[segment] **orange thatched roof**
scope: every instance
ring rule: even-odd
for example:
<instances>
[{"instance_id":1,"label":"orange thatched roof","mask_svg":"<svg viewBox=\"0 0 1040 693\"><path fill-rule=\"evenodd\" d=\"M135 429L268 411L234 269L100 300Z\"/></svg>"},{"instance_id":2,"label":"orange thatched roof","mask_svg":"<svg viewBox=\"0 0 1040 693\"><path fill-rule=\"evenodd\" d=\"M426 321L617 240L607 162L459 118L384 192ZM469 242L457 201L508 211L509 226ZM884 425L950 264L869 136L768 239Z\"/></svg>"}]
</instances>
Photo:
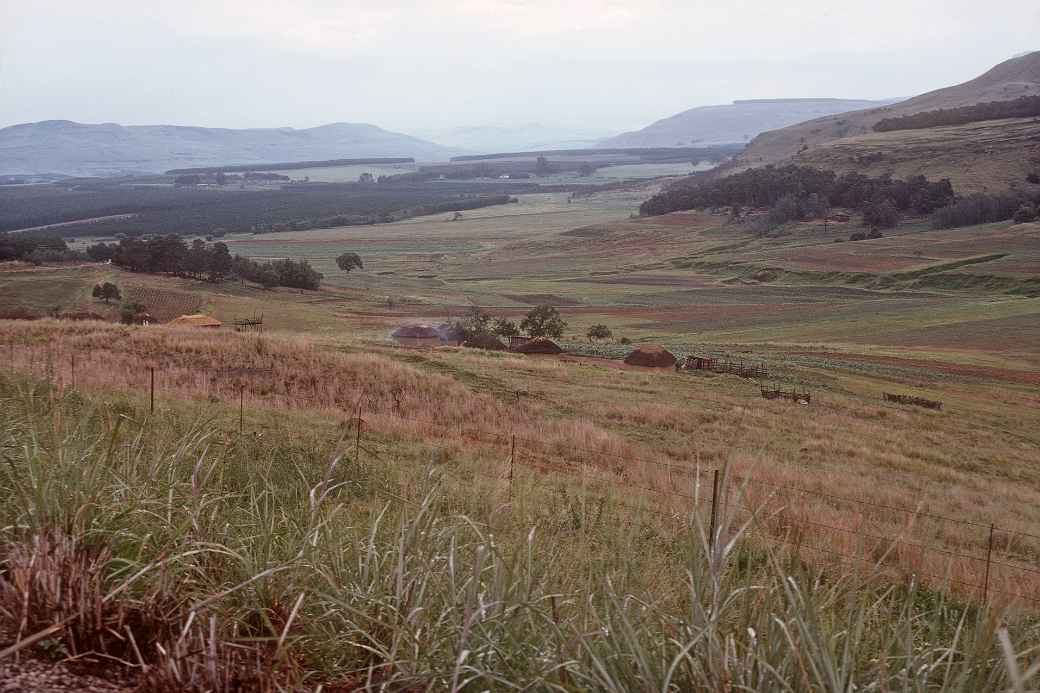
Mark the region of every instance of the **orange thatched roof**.
<instances>
[{"instance_id":1,"label":"orange thatched roof","mask_svg":"<svg viewBox=\"0 0 1040 693\"><path fill-rule=\"evenodd\" d=\"M175 326L202 327L218 327L223 326L221 322L211 316L203 314L193 314L191 315L182 315L172 320L167 324Z\"/></svg>"}]
</instances>

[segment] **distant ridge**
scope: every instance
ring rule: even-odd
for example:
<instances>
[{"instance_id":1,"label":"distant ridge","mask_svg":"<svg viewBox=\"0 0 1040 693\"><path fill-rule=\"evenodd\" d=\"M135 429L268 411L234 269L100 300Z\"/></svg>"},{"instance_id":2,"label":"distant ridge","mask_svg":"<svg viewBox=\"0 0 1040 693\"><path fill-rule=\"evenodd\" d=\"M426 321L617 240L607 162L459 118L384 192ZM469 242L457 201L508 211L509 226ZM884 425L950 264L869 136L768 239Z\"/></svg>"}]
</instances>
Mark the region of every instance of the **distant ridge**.
<instances>
[{"instance_id":1,"label":"distant ridge","mask_svg":"<svg viewBox=\"0 0 1040 693\"><path fill-rule=\"evenodd\" d=\"M370 124L337 123L306 129L283 128L229 129L163 125L145 126L123 126L115 123L85 124L64 120L53 120L11 126L0 130L0 175L57 173L69 175L115 175L129 173L156 173L173 169L220 167L231 163L248 166L278 162L351 158L411 158L421 160L445 160L459 151L403 134L389 131Z\"/></svg>"},{"instance_id":2,"label":"distant ridge","mask_svg":"<svg viewBox=\"0 0 1040 693\"><path fill-rule=\"evenodd\" d=\"M815 146L845 138L872 133L874 125L882 119L941 109L972 105L983 102L1011 100L1018 97L1040 94L1040 51L1034 51L1000 63L981 75L964 83L936 90L884 106L818 118L761 134L753 140L739 160L740 165L759 165L778 162L794 157L807 145L810 151Z\"/></svg>"},{"instance_id":3,"label":"distant ridge","mask_svg":"<svg viewBox=\"0 0 1040 693\"><path fill-rule=\"evenodd\" d=\"M598 141L599 147L669 147L740 143L745 143L762 132L823 116L883 105L891 101L878 101L834 98L787 98L783 99L748 99L735 101L731 104L697 107L658 121L640 130Z\"/></svg>"}]
</instances>

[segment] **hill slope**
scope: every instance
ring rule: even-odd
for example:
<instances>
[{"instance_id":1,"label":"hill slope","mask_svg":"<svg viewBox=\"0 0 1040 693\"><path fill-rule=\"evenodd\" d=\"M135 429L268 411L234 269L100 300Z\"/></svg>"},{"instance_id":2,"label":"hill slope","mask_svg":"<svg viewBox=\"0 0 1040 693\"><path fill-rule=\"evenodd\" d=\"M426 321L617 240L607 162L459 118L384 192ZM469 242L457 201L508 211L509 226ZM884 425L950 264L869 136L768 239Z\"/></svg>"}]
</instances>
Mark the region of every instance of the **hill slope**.
<instances>
[{"instance_id":1,"label":"hill slope","mask_svg":"<svg viewBox=\"0 0 1040 693\"><path fill-rule=\"evenodd\" d=\"M926 93L892 105L819 118L762 134L755 138L737 160L734 170L791 160L841 170L860 170L894 174L925 173L934 176L948 176L965 189L979 189L979 182L969 177L969 168L984 159L997 177L991 185L1002 187L1021 179L1017 168L1031 166L1030 159L1038 154L1030 119L991 121L954 127L875 133L872 127L882 119L991 101L1003 101L1040 94L1040 50L1001 63L977 78L960 84ZM986 131L984 139L976 139L979 129ZM912 140L912 152L902 149ZM999 155L985 159L990 153Z\"/></svg>"},{"instance_id":2,"label":"hill slope","mask_svg":"<svg viewBox=\"0 0 1040 693\"><path fill-rule=\"evenodd\" d=\"M775 99L739 100L727 105L716 105L697 107L658 121L640 130L601 140L597 145L603 147L664 147L743 142L765 131L780 128L814 118L882 105L891 102L862 100L824 98L820 99Z\"/></svg>"},{"instance_id":3,"label":"hill slope","mask_svg":"<svg viewBox=\"0 0 1040 693\"><path fill-rule=\"evenodd\" d=\"M59 173L73 175L108 175L129 172L159 172L170 169L217 165L378 156L403 156L429 160L447 158L454 150L419 139L366 124L338 123L306 129L280 128L254 129L225 129L163 125L151 126L124 126L112 123L84 124L67 121L42 121L0 129L0 174Z\"/></svg>"}]
</instances>

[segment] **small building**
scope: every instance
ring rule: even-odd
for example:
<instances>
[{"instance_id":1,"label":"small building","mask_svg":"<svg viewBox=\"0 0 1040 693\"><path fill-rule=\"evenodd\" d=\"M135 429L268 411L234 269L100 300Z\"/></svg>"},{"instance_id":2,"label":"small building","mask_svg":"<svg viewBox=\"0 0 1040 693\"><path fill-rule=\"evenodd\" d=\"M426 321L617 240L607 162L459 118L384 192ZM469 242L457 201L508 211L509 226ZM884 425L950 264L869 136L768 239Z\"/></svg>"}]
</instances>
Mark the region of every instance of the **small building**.
<instances>
[{"instance_id":1,"label":"small building","mask_svg":"<svg viewBox=\"0 0 1040 693\"><path fill-rule=\"evenodd\" d=\"M222 327L222 322L209 315L203 314L193 314L189 315L182 315L170 321L167 325L174 326L185 327L208 328L214 329Z\"/></svg>"},{"instance_id":2,"label":"small building","mask_svg":"<svg viewBox=\"0 0 1040 693\"><path fill-rule=\"evenodd\" d=\"M390 335L396 343L402 346L415 347L429 347L440 346L442 342L441 338L436 329L428 325L418 324L413 324L409 325L404 325L394 330Z\"/></svg>"}]
</instances>

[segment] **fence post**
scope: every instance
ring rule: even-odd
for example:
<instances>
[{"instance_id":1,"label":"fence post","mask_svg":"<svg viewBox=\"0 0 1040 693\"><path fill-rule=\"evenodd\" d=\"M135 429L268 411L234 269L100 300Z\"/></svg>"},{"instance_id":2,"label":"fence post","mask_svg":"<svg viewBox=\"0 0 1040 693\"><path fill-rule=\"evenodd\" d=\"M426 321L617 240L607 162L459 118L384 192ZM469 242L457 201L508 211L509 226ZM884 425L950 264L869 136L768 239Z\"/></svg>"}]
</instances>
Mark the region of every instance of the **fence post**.
<instances>
[{"instance_id":1,"label":"fence post","mask_svg":"<svg viewBox=\"0 0 1040 693\"><path fill-rule=\"evenodd\" d=\"M983 604L988 604L988 592L990 576L991 559L993 547L994 528L994 524L991 523L990 527L988 540L986 564L984 584Z\"/></svg>"},{"instance_id":2,"label":"fence post","mask_svg":"<svg viewBox=\"0 0 1040 693\"><path fill-rule=\"evenodd\" d=\"M71 353L71 386L74 390L76 386L76 362L75 353Z\"/></svg>"},{"instance_id":3,"label":"fence post","mask_svg":"<svg viewBox=\"0 0 1040 693\"><path fill-rule=\"evenodd\" d=\"M154 414L155 404L155 368L150 366L150 414Z\"/></svg>"},{"instance_id":4,"label":"fence post","mask_svg":"<svg viewBox=\"0 0 1040 693\"><path fill-rule=\"evenodd\" d=\"M239 419L240 427L240 437L244 432L244 384L240 384L240 415Z\"/></svg>"},{"instance_id":5,"label":"fence post","mask_svg":"<svg viewBox=\"0 0 1040 693\"><path fill-rule=\"evenodd\" d=\"M713 483L709 535L709 549L714 550L715 542L715 538L717 527L717 513L719 501L719 469L713 470Z\"/></svg>"},{"instance_id":6,"label":"fence post","mask_svg":"<svg viewBox=\"0 0 1040 693\"><path fill-rule=\"evenodd\" d=\"M512 497L516 449L516 438L514 433L511 437L511 442L510 463L508 479L509 485L508 495L511 500Z\"/></svg>"},{"instance_id":7,"label":"fence post","mask_svg":"<svg viewBox=\"0 0 1040 693\"><path fill-rule=\"evenodd\" d=\"M360 462L360 443L363 423L362 414L362 402L359 400L357 415L356 426L355 449L354 462Z\"/></svg>"}]
</instances>

